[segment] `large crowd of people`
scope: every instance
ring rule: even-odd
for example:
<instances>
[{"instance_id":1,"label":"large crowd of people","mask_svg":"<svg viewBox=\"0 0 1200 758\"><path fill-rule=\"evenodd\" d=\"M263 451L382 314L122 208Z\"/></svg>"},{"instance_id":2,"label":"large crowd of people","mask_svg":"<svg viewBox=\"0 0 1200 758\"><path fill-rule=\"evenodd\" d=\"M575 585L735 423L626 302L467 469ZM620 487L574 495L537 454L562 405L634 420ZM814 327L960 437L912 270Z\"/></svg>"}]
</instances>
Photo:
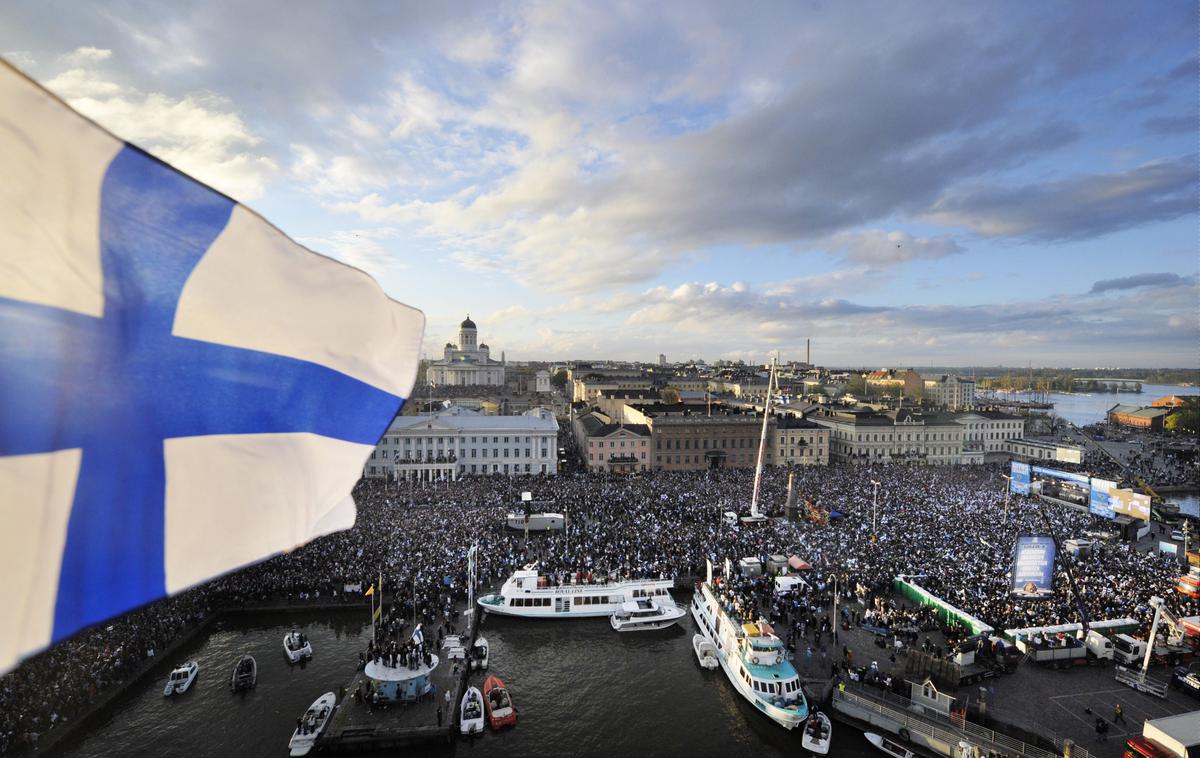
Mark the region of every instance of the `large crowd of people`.
<instances>
[{"instance_id":1,"label":"large crowd of people","mask_svg":"<svg viewBox=\"0 0 1200 758\"><path fill-rule=\"evenodd\" d=\"M1051 600L1017 601L1010 598L1008 574L1016 535L1052 532L1061 539L1083 535L1096 518L1084 512L1013 497L1005 509L1003 470L994 466L921 468L883 466L795 468L797 513L820 513L820 518L777 519L736 529L723 520L724 511L747 512L753 483L753 470L654 472L625 477L590 474L526 478L474 477L409 486L378 480L362 480L354 491L359 517L354 527L88 630L33 658L0 680L0 755L35 748L41 734L78 715L108 689L128 678L189 628L220 608L278 602L363 602L360 591L381 576L390 619L419 619L430 629L452 622L449 603L466 599L467 546L478 544L478 584L495 588L518 567L536 560L546 573L646 577L697 577L704 573L706 556L717 566L746 556L797 555L813 565L807 580L827 595L835 577L848 596L856 594L890 622L920 623L920 614L886 603L894 576L906 575L927 590L999 629L1076 621L1081 609L1092 619L1127 617L1148 623L1150 596L1167 597L1179 615L1200 614L1200 607L1171 591L1181 571L1175 558L1117 543L1099 543L1092 555L1072 562L1078 597L1068 589L1060 563ZM532 491L534 502L567 515L567 530L525 539L522 532L505 527L505 514L517 509L522 490ZM760 502L767 515L781 515L787 498L787 471L775 469L764 472ZM768 612L810 635L830 622L805 609L779 605Z\"/></svg>"}]
</instances>

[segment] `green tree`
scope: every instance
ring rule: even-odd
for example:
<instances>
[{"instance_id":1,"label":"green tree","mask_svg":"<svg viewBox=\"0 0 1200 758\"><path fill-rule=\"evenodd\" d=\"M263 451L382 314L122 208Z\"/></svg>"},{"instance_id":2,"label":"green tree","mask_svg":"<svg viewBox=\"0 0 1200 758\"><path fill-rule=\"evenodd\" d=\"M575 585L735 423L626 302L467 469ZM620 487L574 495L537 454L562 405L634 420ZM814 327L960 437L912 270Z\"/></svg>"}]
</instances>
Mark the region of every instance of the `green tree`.
<instances>
[{"instance_id":1,"label":"green tree","mask_svg":"<svg viewBox=\"0 0 1200 758\"><path fill-rule=\"evenodd\" d=\"M1200 399L1192 398L1186 398L1184 405L1165 418L1164 427L1168 431L1191 434L1200 434Z\"/></svg>"},{"instance_id":2,"label":"green tree","mask_svg":"<svg viewBox=\"0 0 1200 758\"><path fill-rule=\"evenodd\" d=\"M567 371L562 369L561 369L551 377L551 384L560 389L564 388L567 380Z\"/></svg>"}]
</instances>

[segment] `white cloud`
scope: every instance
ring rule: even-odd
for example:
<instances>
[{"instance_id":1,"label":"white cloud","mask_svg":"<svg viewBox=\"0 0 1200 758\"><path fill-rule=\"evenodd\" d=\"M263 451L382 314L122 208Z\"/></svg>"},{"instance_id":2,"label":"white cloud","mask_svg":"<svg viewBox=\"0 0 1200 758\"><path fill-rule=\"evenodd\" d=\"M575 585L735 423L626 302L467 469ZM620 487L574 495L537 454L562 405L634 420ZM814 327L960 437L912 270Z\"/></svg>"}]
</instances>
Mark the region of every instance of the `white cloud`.
<instances>
[{"instance_id":1,"label":"white cloud","mask_svg":"<svg viewBox=\"0 0 1200 758\"><path fill-rule=\"evenodd\" d=\"M904 231L887 232L877 229L864 229L837 233L820 244L831 250L843 253L849 261L882 266L892 265L919 259L935 259L961 253L963 249L950 236L926 237L915 237Z\"/></svg>"},{"instance_id":2,"label":"white cloud","mask_svg":"<svg viewBox=\"0 0 1200 758\"><path fill-rule=\"evenodd\" d=\"M290 167L293 176L300 180L309 191L324 195L347 195L360 193L365 190L402 182L396 172L387 170L387 161L356 154L336 155L323 159L314 148L304 145L292 145L293 161Z\"/></svg>"},{"instance_id":3,"label":"white cloud","mask_svg":"<svg viewBox=\"0 0 1200 758\"><path fill-rule=\"evenodd\" d=\"M33 68L36 64L36 60L34 56L31 52L23 50L13 50L0 53L1 56L14 66L22 70L27 72Z\"/></svg>"},{"instance_id":4,"label":"white cloud","mask_svg":"<svg viewBox=\"0 0 1200 758\"><path fill-rule=\"evenodd\" d=\"M112 50L88 46L81 46L69 53L61 56L60 61L70 66L77 66L88 65L104 61L112 57Z\"/></svg>"},{"instance_id":5,"label":"white cloud","mask_svg":"<svg viewBox=\"0 0 1200 758\"><path fill-rule=\"evenodd\" d=\"M229 100L211 93L198 93L177 97L155 92L143 92L115 81L99 71L83 68L70 68L47 80L45 86L83 114L124 140L135 144L197 179L238 200L249 201L262 196L269 178L278 171L274 160L259 150L262 139L251 130ZM109 51L81 47L69 56L78 60L105 61Z\"/></svg>"}]
</instances>

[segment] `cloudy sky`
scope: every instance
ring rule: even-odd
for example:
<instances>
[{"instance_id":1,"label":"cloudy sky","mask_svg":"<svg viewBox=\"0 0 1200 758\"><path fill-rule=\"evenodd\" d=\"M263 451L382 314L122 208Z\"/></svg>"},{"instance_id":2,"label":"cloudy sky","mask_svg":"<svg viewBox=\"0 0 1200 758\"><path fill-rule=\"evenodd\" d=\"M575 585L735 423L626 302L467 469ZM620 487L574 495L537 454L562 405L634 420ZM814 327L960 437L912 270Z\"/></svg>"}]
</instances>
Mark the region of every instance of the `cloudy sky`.
<instances>
[{"instance_id":1,"label":"cloudy sky","mask_svg":"<svg viewBox=\"0 0 1200 758\"><path fill-rule=\"evenodd\" d=\"M831 365L1200 366L1197 7L1193 0L1134 3L789 2L779 3L484 3L63 2L39 0L0 5L0 54L101 124L251 206L300 242L368 270L396 298L425 309L429 319L426 349L436 355L469 311L485 340L512 359L615 358L762 358L771 350L798 359L811 336L815 361Z\"/></svg>"}]
</instances>

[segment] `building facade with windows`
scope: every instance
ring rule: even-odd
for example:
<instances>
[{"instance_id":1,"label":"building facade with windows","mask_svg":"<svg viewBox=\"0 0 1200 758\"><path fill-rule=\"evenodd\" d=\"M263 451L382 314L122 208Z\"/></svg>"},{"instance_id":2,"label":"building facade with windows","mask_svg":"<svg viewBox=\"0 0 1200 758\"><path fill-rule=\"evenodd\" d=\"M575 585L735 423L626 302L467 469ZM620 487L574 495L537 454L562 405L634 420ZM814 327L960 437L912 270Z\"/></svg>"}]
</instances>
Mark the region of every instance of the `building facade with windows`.
<instances>
[{"instance_id":1,"label":"building facade with windows","mask_svg":"<svg viewBox=\"0 0 1200 758\"><path fill-rule=\"evenodd\" d=\"M1022 417L998 411L988 410L979 410L955 415L954 419L964 427L964 450L968 452L979 452L988 457L984 460L997 460L1007 456L1008 452L1006 444L1008 440L1024 438L1025 434L1025 421Z\"/></svg>"},{"instance_id":2,"label":"building facade with windows","mask_svg":"<svg viewBox=\"0 0 1200 758\"><path fill-rule=\"evenodd\" d=\"M575 435L587 469L591 471L604 471L618 473L630 473L649 470L653 464L650 430L645 424L613 423L608 414L592 412L582 416L575 421Z\"/></svg>"},{"instance_id":3,"label":"building facade with windows","mask_svg":"<svg viewBox=\"0 0 1200 758\"><path fill-rule=\"evenodd\" d=\"M435 385L442 386L503 386L505 382L505 367L503 362L490 359L490 347L485 344L478 344L477 337L478 332L476 324L468 316L460 325L458 344L446 343L442 359L431 362L427 368L427 379Z\"/></svg>"},{"instance_id":4,"label":"building facade with windows","mask_svg":"<svg viewBox=\"0 0 1200 758\"><path fill-rule=\"evenodd\" d=\"M884 412L852 409L835 409L812 415L810 420L830 430L830 461L838 463L908 463L920 465L956 464L962 462L965 429L953 417L943 414L922 414L903 409Z\"/></svg>"},{"instance_id":5,"label":"building facade with windows","mask_svg":"<svg viewBox=\"0 0 1200 758\"><path fill-rule=\"evenodd\" d=\"M771 465L785 466L794 465L828 465L831 430L808 420L789 414L775 414L775 425L769 428L769 446L766 464Z\"/></svg>"},{"instance_id":6,"label":"building facade with windows","mask_svg":"<svg viewBox=\"0 0 1200 758\"><path fill-rule=\"evenodd\" d=\"M454 405L435 414L423 416L399 416L395 418L364 466L364 477L424 480L456 479L464 475L501 474L510 476L532 474L557 475L557 448L558 422L550 411L540 407L515 416L483 415Z\"/></svg>"},{"instance_id":7,"label":"building facade with windows","mask_svg":"<svg viewBox=\"0 0 1200 758\"><path fill-rule=\"evenodd\" d=\"M927 402L945 409L953 411L963 410L971 408L975 402L975 379L959 377L952 375L941 375L935 378L924 380L923 399Z\"/></svg>"}]
</instances>

